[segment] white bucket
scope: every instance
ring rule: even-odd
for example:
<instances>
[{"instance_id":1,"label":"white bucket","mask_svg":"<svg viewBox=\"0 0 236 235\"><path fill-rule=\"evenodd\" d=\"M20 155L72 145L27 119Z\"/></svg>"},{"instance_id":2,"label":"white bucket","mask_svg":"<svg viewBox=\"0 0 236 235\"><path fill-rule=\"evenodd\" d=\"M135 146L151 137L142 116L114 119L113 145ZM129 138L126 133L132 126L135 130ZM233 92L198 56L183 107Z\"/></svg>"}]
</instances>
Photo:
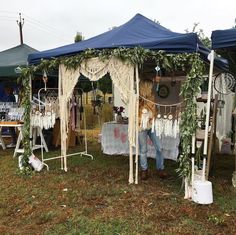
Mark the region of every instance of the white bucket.
<instances>
[{"instance_id":1,"label":"white bucket","mask_svg":"<svg viewBox=\"0 0 236 235\"><path fill-rule=\"evenodd\" d=\"M203 180L202 179L202 170L195 170L194 176L194 180L197 181Z\"/></svg>"},{"instance_id":2,"label":"white bucket","mask_svg":"<svg viewBox=\"0 0 236 235\"><path fill-rule=\"evenodd\" d=\"M43 164L33 153L29 158L29 163L31 164L35 171L41 171L43 168Z\"/></svg>"},{"instance_id":3,"label":"white bucket","mask_svg":"<svg viewBox=\"0 0 236 235\"><path fill-rule=\"evenodd\" d=\"M209 204L213 203L212 182L208 181L195 180L193 183L193 187L192 196L193 201L199 204Z\"/></svg>"}]
</instances>

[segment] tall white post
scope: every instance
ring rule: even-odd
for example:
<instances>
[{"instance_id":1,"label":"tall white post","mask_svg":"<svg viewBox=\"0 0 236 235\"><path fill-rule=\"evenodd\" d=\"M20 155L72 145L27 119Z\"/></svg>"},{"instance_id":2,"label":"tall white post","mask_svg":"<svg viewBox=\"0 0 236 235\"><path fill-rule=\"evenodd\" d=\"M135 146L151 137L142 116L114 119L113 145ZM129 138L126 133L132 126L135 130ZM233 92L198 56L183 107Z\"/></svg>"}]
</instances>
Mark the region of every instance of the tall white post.
<instances>
[{"instance_id":1,"label":"tall white post","mask_svg":"<svg viewBox=\"0 0 236 235\"><path fill-rule=\"evenodd\" d=\"M129 109L128 113L129 117L129 127L130 129L130 125L135 124L136 116L135 114L134 116L132 112L131 114L131 107L132 105L136 105L136 102L134 102L134 95L136 95L132 93L136 92L134 90L134 76L131 84L130 89L133 92L129 94L129 103L128 105ZM134 171L133 166L133 141L129 140L129 180L128 180L130 185L134 183L134 179L133 175ZM135 67L134 68L135 70ZM135 132L136 134L136 131Z\"/></svg>"},{"instance_id":2,"label":"tall white post","mask_svg":"<svg viewBox=\"0 0 236 235\"><path fill-rule=\"evenodd\" d=\"M209 120L210 116L210 105L211 101L212 85L213 70L214 64L214 50L211 50L210 57L210 65L209 76L208 89L207 106L206 114L205 129L206 127L205 131L204 144L204 149L203 153L206 157L207 154L208 140Z\"/></svg>"},{"instance_id":3,"label":"tall white post","mask_svg":"<svg viewBox=\"0 0 236 235\"><path fill-rule=\"evenodd\" d=\"M192 136L192 154L195 154L195 143L196 139L196 135L195 132Z\"/></svg>"},{"instance_id":4,"label":"tall white post","mask_svg":"<svg viewBox=\"0 0 236 235\"><path fill-rule=\"evenodd\" d=\"M139 148L138 135L139 129L138 131L139 125L139 116L138 118L139 110L139 80L138 65L136 65L136 74L135 72L136 76L136 113L135 117L136 116L135 128L136 140L135 138L136 142L136 146L135 163L136 164L135 167L136 171L135 172L135 184L138 184L138 164Z\"/></svg>"}]
</instances>

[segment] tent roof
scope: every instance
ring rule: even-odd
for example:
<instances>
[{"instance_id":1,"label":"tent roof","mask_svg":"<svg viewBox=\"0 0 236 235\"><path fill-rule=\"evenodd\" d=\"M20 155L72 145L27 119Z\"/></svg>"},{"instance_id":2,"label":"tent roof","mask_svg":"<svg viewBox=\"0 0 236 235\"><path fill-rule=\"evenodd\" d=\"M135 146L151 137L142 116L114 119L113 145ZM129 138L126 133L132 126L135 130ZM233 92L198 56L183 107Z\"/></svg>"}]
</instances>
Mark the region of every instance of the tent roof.
<instances>
[{"instance_id":1,"label":"tent roof","mask_svg":"<svg viewBox=\"0 0 236 235\"><path fill-rule=\"evenodd\" d=\"M207 60L207 56L210 51L205 47L199 39L196 33L179 33L173 32L145 17L140 14L136 14L133 18L126 23L109 31L99 35L83 41L76 43L41 52L32 54L29 55L28 60L30 64L35 64L39 63L41 59L49 59L54 57L65 56L73 55L90 48L97 49L108 49L122 47L133 48L139 46L147 49L158 50L164 50L168 53L182 53L186 52L188 53L199 52L204 60Z\"/></svg>"},{"instance_id":2,"label":"tent roof","mask_svg":"<svg viewBox=\"0 0 236 235\"><path fill-rule=\"evenodd\" d=\"M212 42L212 49L217 50L217 54L218 53L222 56L228 60L229 64L229 71L232 72L236 77L236 28L230 28L232 29L221 30L217 30L213 31L211 36Z\"/></svg>"},{"instance_id":3,"label":"tent roof","mask_svg":"<svg viewBox=\"0 0 236 235\"><path fill-rule=\"evenodd\" d=\"M197 43L198 39L196 34L192 33L183 34L173 32L167 29L147 18L139 14L137 14L130 20L126 23L109 31L89 39L76 43L45 51L29 55L29 63L38 63L41 58L48 58L61 56L72 55L85 50L89 48L100 49L110 48L127 47L131 48L138 46L149 49L164 50L168 52L174 53L179 52L193 52L197 50Z\"/></svg>"},{"instance_id":4,"label":"tent roof","mask_svg":"<svg viewBox=\"0 0 236 235\"><path fill-rule=\"evenodd\" d=\"M230 49L235 48L236 50L236 28L232 28L232 29L221 30L217 30L213 31L211 36L212 42L212 48L215 49L232 48Z\"/></svg>"},{"instance_id":5,"label":"tent roof","mask_svg":"<svg viewBox=\"0 0 236 235\"><path fill-rule=\"evenodd\" d=\"M25 44L23 44L0 52L0 77L13 77L17 76L17 71L14 70L19 66L23 66L27 65L27 59L29 54L32 53L38 52L36 49L32 48Z\"/></svg>"}]
</instances>

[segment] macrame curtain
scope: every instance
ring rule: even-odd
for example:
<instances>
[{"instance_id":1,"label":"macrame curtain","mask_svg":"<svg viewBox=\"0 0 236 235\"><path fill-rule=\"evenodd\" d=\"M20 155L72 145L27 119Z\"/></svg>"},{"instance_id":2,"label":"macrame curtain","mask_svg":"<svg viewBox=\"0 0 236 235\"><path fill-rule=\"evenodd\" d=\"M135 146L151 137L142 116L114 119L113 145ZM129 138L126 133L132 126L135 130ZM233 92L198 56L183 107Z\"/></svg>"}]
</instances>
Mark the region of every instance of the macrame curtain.
<instances>
[{"instance_id":1,"label":"macrame curtain","mask_svg":"<svg viewBox=\"0 0 236 235\"><path fill-rule=\"evenodd\" d=\"M66 172L67 170L66 150L67 144L66 145L67 139L69 116L69 110L68 103L73 94L73 90L78 80L81 73L83 75L92 81L96 81L102 77L106 74L109 73L114 85L115 85L120 93L121 97L124 102L128 104L129 114L129 132L128 136L131 146L135 146L135 122L134 124L136 109L134 103L138 100L134 90L134 66L127 62L123 62L113 57L108 60L103 61L98 58L92 58L81 63L81 65L76 69L67 69L65 65L61 64L59 67L59 96L60 112L61 134L61 153L64 160L64 168Z\"/></svg>"}]
</instances>

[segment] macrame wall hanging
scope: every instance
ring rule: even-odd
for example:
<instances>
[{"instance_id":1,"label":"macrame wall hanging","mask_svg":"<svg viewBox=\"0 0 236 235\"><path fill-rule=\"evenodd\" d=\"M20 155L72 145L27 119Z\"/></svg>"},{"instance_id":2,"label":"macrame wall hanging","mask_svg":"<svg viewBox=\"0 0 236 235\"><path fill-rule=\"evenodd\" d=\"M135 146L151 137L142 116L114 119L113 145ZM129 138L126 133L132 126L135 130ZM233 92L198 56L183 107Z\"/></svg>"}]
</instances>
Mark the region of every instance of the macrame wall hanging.
<instances>
[{"instance_id":1,"label":"macrame wall hanging","mask_svg":"<svg viewBox=\"0 0 236 235\"><path fill-rule=\"evenodd\" d=\"M134 76L134 68L132 64L120 60L112 57L108 60L102 61L98 58L92 58L81 63L81 65L76 69L69 69L64 65L62 63L59 67L59 92L60 114L61 141L61 158L63 158L62 163L62 169L67 170L67 152L66 148L68 129L69 113L67 107L68 102L72 95L75 86L77 82L80 75L81 74L87 77L91 81L96 81L100 78L109 73L114 84L118 89L121 95L122 100L126 103L128 103L129 111L129 120L135 119L135 106L132 101L133 97L134 97L135 102L137 97L133 95L134 91L130 88L133 86ZM129 141L131 146L135 146L135 135L132 134L135 132L135 125L129 122ZM86 152L87 155L87 149Z\"/></svg>"},{"instance_id":2,"label":"macrame wall hanging","mask_svg":"<svg viewBox=\"0 0 236 235\"><path fill-rule=\"evenodd\" d=\"M162 105L158 104L157 106L158 114L155 121L155 128L157 136L161 138L162 137L171 137L176 138L179 134L180 131L179 126L181 115L182 103L176 103L178 104L166 105Z\"/></svg>"},{"instance_id":3,"label":"macrame wall hanging","mask_svg":"<svg viewBox=\"0 0 236 235\"><path fill-rule=\"evenodd\" d=\"M142 96L140 96L140 98L146 101L156 105L157 109L157 116L152 119L152 132L156 131L156 134L159 138L164 137L171 137L175 138L179 136L180 128L179 130L179 125L181 116L181 112L183 108L182 106L182 102L174 104L167 105L161 104L156 103L150 100L149 100ZM140 127L141 129L145 129L148 127L148 123L150 119L150 115L147 109L143 109L142 112Z\"/></svg>"}]
</instances>

